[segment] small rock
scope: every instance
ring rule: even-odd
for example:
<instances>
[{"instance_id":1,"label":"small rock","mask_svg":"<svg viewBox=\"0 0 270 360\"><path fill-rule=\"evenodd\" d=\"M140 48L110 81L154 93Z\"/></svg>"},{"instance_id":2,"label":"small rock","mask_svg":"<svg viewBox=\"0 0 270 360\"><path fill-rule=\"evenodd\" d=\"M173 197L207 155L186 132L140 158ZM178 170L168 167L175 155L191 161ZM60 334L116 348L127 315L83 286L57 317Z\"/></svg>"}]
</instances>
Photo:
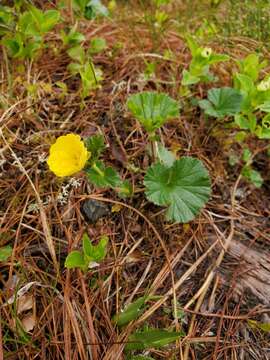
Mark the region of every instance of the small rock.
<instances>
[{"instance_id":1,"label":"small rock","mask_svg":"<svg viewBox=\"0 0 270 360\"><path fill-rule=\"evenodd\" d=\"M81 211L86 221L90 223L94 223L98 221L101 218L109 214L110 212L109 208L107 205L100 201L92 199L89 199L84 201L81 207Z\"/></svg>"}]
</instances>

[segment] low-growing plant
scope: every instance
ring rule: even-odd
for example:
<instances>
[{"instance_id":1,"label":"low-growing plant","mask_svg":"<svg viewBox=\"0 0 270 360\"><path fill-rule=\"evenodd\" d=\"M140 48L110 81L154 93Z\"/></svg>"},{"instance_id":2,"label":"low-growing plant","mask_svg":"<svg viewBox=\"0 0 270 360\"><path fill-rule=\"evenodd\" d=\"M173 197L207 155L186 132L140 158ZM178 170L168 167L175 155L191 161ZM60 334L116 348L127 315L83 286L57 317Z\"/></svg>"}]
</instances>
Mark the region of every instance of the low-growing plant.
<instances>
[{"instance_id":1,"label":"low-growing plant","mask_svg":"<svg viewBox=\"0 0 270 360\"><path fill-rule=\"evenodd\" d=\"M258 54L249 54L246 58L236 61L239 71L233 74L233 78L234 88L225 87L223 88L213 88L207 91L207 99L197 101L199 105L207 115L219 119L229 119L233 116L233 123L227 122L228 126L241 129L235 136L235 141L244 146L243 155L243 160L245 164L241 171L242 175L257 187L261 186L263 182L262 176L259 172L252 168L252 154L248 148L244 148L246 139L249 135L258 137L260 139L270 139L270 75L266 75L260 81L260 71L266 67L267 61L260 61ZM246 155L250 153L249 157Z\"/></svg>"},{"instance_id":2,"label":"low-growing plant","mask_svg":"<svg viewBox=\"0 0 270 360\"><path fill-rule=\"evenodd\" d=\"M60 33L63 44L66 47L74 47L79 45L83 42L85 41L85 36L81 33L77 31L77 24L75 24L68 32L63 30L61 30L61 33Z\"/></svg>"},{"instance_id":3,"label":"low-growing plant","mask_svg":"<svg viewBox=\"0 0 270 360\"><path fill-rule=\"evenodd\" d=\"M10 245L6 245L6 246L0 248L0 262L3 262L8 260L8 259L12 254L12 247Z\"/></svg>"},{"instance_id":4,"label":"low-growing plant","mask_svg":"<svg viewBox=\"0 0 270 360\"><path fill-rule=\"evenodd\" d=\"M254 156L248 147L244 147L242 151L241 150L236 152L232 151L230 152L229 159L229 163L233 168L236 164L237 165L241 167L241 175L256 187L259 188L261 187L263 183L263 179L259 171L255 170L253 166L252 165Z\"/></svg>"},{"instance_id":5,"label":"low-growing plant","mask_svg":"<svg viewBox=\"0 0 270 360\"><path fill-rule=\"evenodd\" d=\"M161 348L175 341L184 336L184 333L181 331L170 331L151 328L144 326L144 328L136 331L129 336L125 348L128 358L129 358L130 351L137 350L144 350L152 348ZM147 303L152 300L158 299L158 296L149 296L145 295L145 296L139 298L132 303L128 305L125 309L113 317L113 321L118 327L122 327L126 326L133 321L139 318L143 314L147 307Z\"/></svg>"},{"instance_id":6,"label":"low-growing plant","mask_svg":"<svg viewBox=\"0 0 270 360\"><path fill-rule=\"evenodd\" d=\"M76 62L69 63L68 68L72 75L79 74L81 79L81 86L80 93L83 100L89 95L90 91L97 89L101 87L101 82L103 78L101 69L95 67L92 61L89 53L86 53L82 47L78 45L78 46L73 47L68 50L68 55Z\"/></svg>"},{"instance_id":7,"label":"low-growing plant","mask_svg":"<svg viewBox=\"0 0 270 360\"><path fill-rule=\"evenodd\" d=\"M149 29L150 34L151 34L153 49L157 49L159 46L160 36L164 33L166 28L166 24L169 23L170 18L168 12L166 11L166 7L172 0L149 0L149 2L140 0L140 4L143 9L143 18L145 22Z\"/></svg>"},{"instance_id":8,"label":"low-growing plant","mask_svg":"<svg viewBox=\"0 0 270 360\"><path fill-rule=\"evenodd\" d=\"M144 127L147 132L148 132L154 154L155 163L147 169L144 179L145 191L147 199L157 205L167 207L166 216L168 220L185 223L193 219L199 212L209 198L211 189L210 179L206 169L200 160L190 157L183 157L178 159L169 151L156 141L156 137L155 132L171 118L175 118L179 116L179 104L174 100L164 93L147 92L132 95L128 100L127 105L134 116Z\"/></svg>"},{"instance_id":9,"label":"low-growing plant","mask_svg":"<svg viewBox=\"0 0 270 360\"><path fill-rule=\"evenodd\" d=\"M72 0L72 4L75 11L78 16L82 16L89 20L91 20L97 17L98 16L106 16L110 15L108 9L104 6L100 0Z\"/></svg>"},{"instance_id":10,"label":"low-growing plant","mask_svg":"<svg viewBox=\"0 0 270 360\"><path fill-rule=\"evenodd\" d=\"M56 10L51 10L43 11L34 6L29 6L29 10L25 11L26 12L16 14L13 21L6 16L4 16L4 21L10 23L7 25L13 24L12 28L8 26L1 42L7 49L10 56L14 58L25 59L33 59L40 50L44 48L44 38L47 33L53 29L60 19L60 13Z\"/></svg>"},{"instance_id":11,"label":"low-growing plant","mask_svg":"<svg viewBox=\"0 0 270 360\"><path fill-rule=\"evenodd\" d=\"M50 148L50 153L47 162L50 169L55 175L62 178L63 177L70 176L84 170L89 181L99 188L111 188L117 191L118 195L122 197L127 197L132 195L132 189L130 183L126 180L122 180L116 170L111 167L107 167L100 159L102 152L105 148L104 140L102 135L96 135L89 138L84 143L78 135L71 134L58 137L56 141Z\"/></svg>"},{"instance_id":12,"label":"low-growing plant","mask_svg":"<svg viewBox=\"0 0 270 360\"><path fill-rule=\"evenodd\" d=\"M250 54L245 59L237 61L239 71L233 74L234 88L240 91L243 97L243 101L239 113L235 115L234 120L236 125L242 130L247 131L261 139L270 139L270 75L266 75L261 81L259 80L260 70L266 67L267 61L260 62L259 56L256 54Z\"/></svg>"},{"instance_id":13,"label":"low-growing plant","mask_svg":"<svg viewBox=\"0 0 270 360\"><path fill-rule=\"evenodd\" d=\"M11 32L13 27L14 27L14 15L11 7L5 6L0 5L0 37L7 33Z\"/></svg>"},{"instance_id":14,"label":"low-growing plant","mask_svg":"<svg viewBox=\"0 0 270 360\"><path fill-rule=\"evenodd\" d=\"M152 298L148 296L142 296L137 299L137 300L130 304L122 311L113 317L113 321L116 325L120 327L128 325L131 322L137 319L144 312L145 308L146 310L147 302Z\"/></svg>"},{"instance_id":15,"label":"low-growing plant","mask_svg":"<svg viewBox=\"0 0 270 360\"><path fill-rule=\"evenodd\" d=\"M142 350L154 348L161 348L179 339L185 335L182 331L173 331L163 330L152 328L148 328L150 329L142 330L138 331L130 335L128 339L128 342L125 347L125 350Z\"/></svg>"},{"instance_id":16,"label":"low-growing plant","mask_svg":"<svg viewBox=\"0 0 270 360\"><path fill-rule=\"evenodd\" d=\"M263 179L260 173L252 167L252 163L253 159L252 160L252 155L251 151L247 148L246 147L243 151L242 158L244 165L241 172L242 176L244 177L252 183L255 187L259 188L261 187L263 183Z\"/></svg>"},{"instance_id":17,"label":"low-growing plant","mask_svg":"<svg viewBox=\"0 0 270 360\"><path fill-rule=\"evenodd\" d=\"M132 188L128 180L122 180L117 172L114 168L105 166L105 165L100 159L101 154L105 148L104 139L102 135L96 135L88 138L86 142L86 146L91 156L89 160L85 170L87 175L88 180L96 186L100 188L111 188L117 191L118 195L121 197L128 197L132 195Z\"/></svg>"},{"instance_id":18,"label":"low-growing plant","mask_svg":"<svg viewBox=\"0 0 270 360\"><path fill-rule=\"evenodd\" d=\"M213 51L211 47L203 47L199 46L192 36L186 34L186 40L191 53L192 57L188 70L185 69L183 70L182 86L188 86L196 84L200 82L204 82L215 81L216 77L210 72L210 66L220 62L223 62L229 60L229 56L224 54L218 54Z\"/></svg>"},{"instance_id":19,"label":"low-growing plant","mask_svg":"<svg viewBox=\"0 0 270 360\"><path fill-rule=\"evenodd\" d=\"M92 55L99 53L106 49L107 45L106 40L104 38L98 37L93 37L90 42L89 53Z\"/></svg>"},{"instance_id":20,"label":"low-growing plant","mask_svg":"<svg viewBox=\"0 0 270 360\"><path fill-rule=\"evenodd\" d=\"M75 268L79 268L83 271L87 271L90 267L101 261L105 258L106 254L106 250L108 241L108 237L106 236L101 237L100 241L97 245L93 245L90 240L86 232L83 236L82 241L83 246L82 247L82 251L75 250L69 253L65 261L65 267L71 269Z\"/></svg>"}]
</instances>

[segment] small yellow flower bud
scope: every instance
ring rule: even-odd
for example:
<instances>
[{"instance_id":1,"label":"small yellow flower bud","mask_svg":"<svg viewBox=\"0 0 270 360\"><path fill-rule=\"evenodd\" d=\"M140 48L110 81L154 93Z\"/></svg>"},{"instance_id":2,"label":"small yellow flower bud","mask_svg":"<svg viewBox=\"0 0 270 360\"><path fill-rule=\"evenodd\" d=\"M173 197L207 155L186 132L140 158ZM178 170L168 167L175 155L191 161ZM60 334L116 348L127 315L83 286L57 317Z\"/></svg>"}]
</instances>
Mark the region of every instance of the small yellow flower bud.
<instances>
[{"instance_id":1,"label":"small yellow flower bud","mask_svg":"<svg viewBox=\"0 0 270 360\"><path fill-rule=\"evenodd\" d=\"M201 56L204 58L208 58L210 57L212 53L212 49L208 47L204 48L201 52Z\"/></svg>"}]
</instances>

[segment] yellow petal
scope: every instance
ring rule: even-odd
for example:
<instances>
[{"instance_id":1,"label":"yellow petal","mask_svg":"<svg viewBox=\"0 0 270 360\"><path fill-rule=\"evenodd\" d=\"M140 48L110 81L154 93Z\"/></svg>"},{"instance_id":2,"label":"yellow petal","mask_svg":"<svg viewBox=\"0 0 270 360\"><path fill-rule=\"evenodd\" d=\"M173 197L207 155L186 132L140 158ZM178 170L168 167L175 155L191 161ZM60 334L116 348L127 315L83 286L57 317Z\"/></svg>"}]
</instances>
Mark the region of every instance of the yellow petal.
<instances>
[{"instance_id":1,"label":"yellow petal","mask_svg":"<svg viewBox=\"0 0 270 360\"><path fill-rule=\"evenodd\" d=\"M83 169L89 156L89 154L83 142L79 136L74 134L67 134L69 135L60 136L56 141L50 148L50 154L47 162L50 169L55 175L59 177L70 176L78 172Z\"/></svg>"},{"instance_id":2,"label":"yellow petal","mask_svg":"<svg viewBox=\"0 0 270 360\"><path fill-rule=\"evenodd\" d=\"M54 152L55 151L63 151L71 155L79 151L80 152L84 147L84 145L79 135L72 134L68 134L63 136L58 137L56 141L50 148L50 154Z\"/></svg>"}]
</instances>

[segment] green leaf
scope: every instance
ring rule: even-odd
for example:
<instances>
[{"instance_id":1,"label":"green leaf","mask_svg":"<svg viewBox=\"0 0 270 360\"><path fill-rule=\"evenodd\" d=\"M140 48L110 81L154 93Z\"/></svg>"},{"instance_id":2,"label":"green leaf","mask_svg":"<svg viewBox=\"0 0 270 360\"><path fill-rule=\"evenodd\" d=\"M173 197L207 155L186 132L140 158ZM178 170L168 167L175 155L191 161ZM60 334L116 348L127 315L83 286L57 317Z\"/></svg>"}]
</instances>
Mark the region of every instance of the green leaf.
<instances>
[{"instance_id":1,"label":"green leaf","mask_svg":"<svg viewBox=\"0 0 270 360\"><path fill-rule=\"evenodd\" d=\"M146 304L147 298L148 297L144 296L139 298L135 301L129 305L120 313L114 316L113 319L114 323L119 326L123 326L126 325L132 321L137 319L143 312Z\"/></svg>"},{"instance_id":2,"label":"green leaf","mask_svg":"<svg viewBox=\"0 0 270 360\"><path fill-rule=\"evenodd\" d=\"M97 163L92 164L92 167L86 171L89 181L96 185L97 187L101 187L101 188L105 187L110 187L114 188L121 185L121 180L119 174L111 167L105 167L105 165L100 161L95 162Z\"/></svg>"},{"instance_id":3,"label":"green leaf","mask_svg":"<svg viewBox=\"0 0 270 360\"><path fill-rule=\"evenodd\" d=\"M203 100L199 101L199 106L204 109L206 114L216 117L221 118L225 116L234 115L240 112L242 103L243 97L239 91L228 87L222 88L214 88L208 91L208 100Z\"/></svg>"},{"instance_id":4,"label":"green leaf","mask_svg":"<svg viewBox=\"0 0 270 360\"><path fill-rule=\"evenodd\" d=\"M59 22L60 18L60 12L56 10L48 10L44 13L43 17L42 22L40 25L40 29L42 33L46 33L53 29L54 26Z\"/></svg>"},{"instance_id":5,"label":"green leaf","mask_svg":"<svg viewBox=\"0 0 270 360\"><path fill-rule=\"evenodd\" d=\"M10 56L16 58L16 57L20 57L22 54L24 49L22 40L20 38L16 37L12 38L14 39L6 38L2 40L2 44L6 47Z\"/></svg>"},{"instance_id":6,"label":"green leaf","mask_svg":"<svg viewBox=\"0 0 270 360\"><path fill-rule=\"evenodd\" d=\"M246 117L242 114L237 114L234 116L234 120L237 125L238 125L240 129L249 129L250 126L248 118Z\"/></svg>"},{"instance_id":7,"label":"green leaf","mask_svg":"<svg viewBox=\"0 0 270 360\"><path fill-rule=\"evenodd\" d=\"M251 151L247 148L246 147L243 151L242 158L245 163L251 162L249 161L252 159L252 155Z\"/></svg>"},{"instance_id":8,"label":"green leaf","mask_svg":"<svg viewBox=\"0 0 270 360\"><path fill-rule=\"evenodd\" d=\"M72 63L68 64L67 68L69 72L73 75L75 75L79 73L82 67L82 65L78 63Z\"/></svg>"},{"instance_id":9,"label":"green leaf","mask_svg":"<svg viewBox=\"0 0 270 360\"><path fill-rule=\"evenodd\" d=\"M84 255L89 256L87 257L91 257L92 251L92 247L93 247L89 238L86 232L85 234L84 232L82 240L83 244L83 249Z\"/></svg>"},{"instance_id":10,"label":"green leaf","mask_svg":"<svg viewBox=\"0 0 270 360\"><path fill-rule=\"evenodd\" d=\"M199 45L197 44L192 36L188 34L187 33L185 37L190 51L193 57L195 57L200 49Z\"/></svg>"},{"instance_id":11,"label":"green leaf","mask_svg":"<svg viewBox=\"0 0 270 360\"><path fill-rule=\"evenodd\" d=\"M156 6L159 7L163 5L169 4L171 0L155 0L153 1Z\"/></svg>"},{"instance_id":12,"label":"green leaf","mask_svg":"<svg viewBox=\"0 0 270 360\"><path fill-rule=\"evenodd\" d=\"M137 120L139 120L145 128L147 132L152 133L159 128L168 120L179 116L179 104L173 99L164 93L150 92L142 92L130 96L127 102L127 106Z\"/></svg>"},{"instance_id":13,"label":"green leaf","mask_svg":"<svg viewBox=\"0 0 270 360\"><path fill-rule=\"evenodd\" d=\"M96 37L92 39L91 38L89 52L91 54L96 54L106 49L107 45L106 40L104 38Z\"/></svg>"},{"instance_id":14,"label":"green leaf","mask_svg":"<svg viewBox=\"0 0 270 360\"><path fill-rule=\"evenodd\" d=\"M270 129L263 126L258 126L256 129L256 135L257 135L259 139L270 139Z\"/></svg>"},{"instance_id":15,"label":"green leaf","mask_svg":"<svg viewBox=\"0 0 270 360\"><path fill-rule=\"evenodd\" d=\"M85 59L85 55L84 50L81 46L76 46L71 48L67 51L68 55L74 60L77 61L81 64L83 64Z\"/></svg>"},{"instance_id":16,"label":"green leaf","mask_svg":"<svg viewBox=\"0 0 270 360\"><path fill-rule=\"evenodd\" d=\"M252 132L254 132L257 124L257 120L255 115L251 114L248 114L248 117L242 114L237 114L234 116L234 120L236 124L241 128L239 129L247 129L251 131Z\"/></svg>"},{"instance_id":17,"label":"green leaf","mask_svg":"<svg viewBox=\"0 0 270 360\"><path fill-rule=\"evenodd\" d=\"M221 54L211 54L207 62L209 64L207 65L212 65L220 62L224 62L229 60L231 58L227 55Z\"/></svg>"},{"instance_id":18,"label":"green leaf","mask_svg":"<svg viewBox=\"0 0 270 360\"><path fill-rule=\"evenodd\" d=\"M242 143L246 140L247 136L247 132L243 131L240 131L236 133L234 137L235 141L241 144Z\"/></svg>"},{"instance_id":19,"label":"green leaf","mask_svg":"<svg viewBox=\"0 0 270 360\"><path fill-rule=\"evenodd\" d=\"M147 330L140 332L135 333L129 336L127 345L125 346L125 350L140 350L152 348L160 348L169 344L175 341L185 335L181 332L171 332L164 330L158 330L155 329L151 330Z\"/></svg>"},{"instance_id":20,"label":"green leaf","mask_svg":"<svg viewBox=\"0 0 270 360\"><path fill-rule=\"evenodd\" d=\"M90 162L91 161L95 162L99 158L101 154L105 149L106 148L103 135L99 134L98 135L94 135L86 139L86 145L87 149L91 154Z\"/></svg>"},{"instance_id":21,"label":"green leaf","mask_svg":"<svg viewBox=\"0 0 270 360\"><path fill-rule=\"evenodd\" d=\"M13 24L14 18L11 7L5 6L0 5L0 36L10 31Z\"/></svg>"},{"instance_id":22,"label":"green leaf","mask_svg":"<svg viewBox=\"0 0 270 360\"><path fill-rule=\"evenodd\" d=\"M185 223L190 221L198 214L200 210L205 204L209 198L211 190L211 187L209 175L206 169L200 160L190 157L184 157L174 162L172 167L169 168L159 163L151 166L147 171L144 180L144 184L146 188L146 195L147 199L157 205L168 207L166 215L168 220Z\"/></svg>"},{"instance_id":23,"label":"green leaf","mask_svg":"<svg viewBox=\"0 0 270 360\"><path fill-rule=\"evenodd\" d=\"M98 16L103 16L105 17L109 15L108 9L102 4L100 0L90 0L89 2L88 0L87 6L86 6L84 11L84 15L86 19L91 20Z\"/></svg>"},{"instance_id":24,"label":"green leaf","mask_svg":"<svg viewBox=\"0 0 270 360\"><path fill-rule=\"evenodd\" d=\"M63 31L61 33L61 37L64 45L74 47L85 41L85 36L81 33L76 31L76 26L77 25L73 26L67 34Z\"/></svg>"},{"instance_id":25,"label":"green leaf","mask_svg":"<svg viewBox=\"0 0 270 360\"><path fill-rule=\"evenodd\" d=\"M109 237L105 236L102 237L97 245L93 245L90 240L86 232L83 236L83 247L84 255L88 263L93 262L98 262L104 259L106 255L107 244L108 242L108 238Z\"/></svg>"},{"instance_id":26,"label":"green leaf","mask_svg":"<svg viewBox=\"0 0 270 360\"><path fill-rule=\"evenodd\" d=\"M131 184L128 180L124 180L117 186L116 191L118 192L118 196L122 198L124 198L131 197L133 193L133 189Z\"/></svg>"},{"instance_id":27,"label":"green leaf","mask_svg":"<svg viewBox=\"0 0 270 360\"><path fill-rule=\"evenodd\" d=\"M160 162L166 166L171 167L176 159L175 155L170 151L165 148L161 143L158 143L157 146L157 155Z\"/></svg>"},{"instance_id":28,"label":"green leaf","mask_svg":"<svg viewBox=\"0 0 270 360\"><path fill-rule=\"evenodd\" d=\"M199 82L200 82L200 77L193 75L187 70L184 69L182 75L183 76L182 79L181 83L183 86L187 86L195 84Z\"/></svg>"},{"instance_id":29,"label":"green leaf","mask_svg":"<svg viewBox=\"0 0 270 360\"><path fill-rule=\"evenodd\" d=\"M37 52L37 51L41 49L42 43L37 40L32 40L34 41L29 41L25 46L24 50L22 54L22 58L28 58L33 59Z\"/></svg>"},{"instance_id":30,"label":"green leaf","mask_svg":"<svg viewBox=\"0 0 270 360\"><path fill-rule=\"evenodd\" d=\"M27 37L34 37L40 35L39 22L34 19L33 15L29 12L24 12L20 17L18 21L18 28L20 32L19 33L24 39L25 41Z\"/></svg>"},{"instance_id":31,"label":"green leaf","mask_svg":"<svg viewBox=\"0 0 270 360\"><path fill-rule=\"evenodd\" d=\"M88 62L83 65L80 69L80 74L82 82L82 97L84 98L88 96L90 91L96 89L100 87L100 83L103 79L102 74L102 70L100 69L95 68L94 64L92 62Z\"/></svg>"},{"instance_id":32,"label":"green leaf","mask_svg":"<svg viewBox=\"0 0 270 360\"><path fill-rule=\"evenodd\" d=\"M264 112L270 113L270 100L266 101L263 103L259 105L258 105L256 109L258 109Z\"/></svg>"},{"instance_id":33,"label":"green leaf","mask_svg":"<svg viewBox=\"0 0 270 360\"><path fill-rule=\"evenodd\" d=\"M87 266L87 264L82 253L78 251L73 251L69 253L65 261L65 267L70 269L73 268L80 268L84 270Z\"/></svg>"},{"instance_id":34,"label":"green leaf","mask_svg":"<svg viewBox=\"0 0 270 360\"><path fill-rule=\"evenodd\" d=\"M259 188L261 187L263 183L263 179L259 172L251 168L251 166L247 165L248 166L244 166L244 167L242 170L241 174L252 183L255 187Z\"/></svg>"},{"instance_id":35,"label":"green leaf","mask_svg":"<svg viewBox=\"0 0 270 360\"><path fill-rule=\"evenodd\" d=\"M258 80L260 70L267 66L267 61L259 62L259 58L258 54L254 53L248 55L245 59L236 61L238 65L241 72L242 73L248 76L254 81Z\"/></svg>"},{"instance_id":36,"label":"green leaf","mask_svg":"<svg viewBox=\"0 0 270 360\"><path fill-rule=\"evenodd\" d=\"M86 7L88 2L90 1L88 0L72 0L72 4L75 10L79 10L83 13L84 13L85 7Z\"/></svg>"},{"instance_id":37,"label":"green leaf","mask_svg":"<svg viewBox=\"0 0 270 360\"><path fill-rule=\"evenodd\" d=\"M1 247L0 250L0 262L3 262L8 260L8 259L12 254L13 249L12 248L10 245L6 245L8 246Z\"/></svg>"},{"instance_id":38,"label":"green leaf","mask_svg":"<svg viewBox=\"0 0 270 360\"><path fill-rule=\"evenodd\" d=\"M234 87L235 89L240 91L243 97L242 105L241 106L241 110L246 113L249 113L253 111L253 107L254 107L253 103L255 99L258 92L255 85L253 80L248 76L244 74L236 73L233 77L234 83Z\"/></svg>"},{"instance_id":39,"label":"green leaf","mask_svg":"<svg viewBox=\"0 0 270 360\"><path fill-rule=\"evenodd\" d=\"M264 323L253 320L250 320L249 318L248 323L252 328L257 328L263 331L263 332L270 333L270 323Z\"/></svg>"},{"instance_id":40,"label":"green leaf","mask_svg":"<svg viewBox=\"0 0 270 360\"><path fill-rule=\"evenodd\" d=\"M98 262L104 259L106 255L107 244L108 242L108 237L106 236L101 237L100 242L96 245L92 245L92 244L87 234L85 233L82 240L83 244L83 254L79 251L72 251L67 257L65 263L65 267L70 268L81 268L84 272L88 269L90 262Z\"/></svg>"},{"instance_id":41,"label":"green leaf","mask_svg":"<svg viewBox=\"0 0 270 360\"><path fill-rule=\"evenodd\" d=\"M96 246L93 246L94 250L94 261L100 261L104 259L106 255L107 249L108 240L109 240L107 236L102 236L99 242Z\"/></svg>"},{"instance_id":42,"label":"green leaf","mask_svg":"<svg viewBox=\"0 0 270 360\"><path fill-rule=\"evenodd\" d=\"M233 78L234 80L234 86L237 90L241 90L243 92L247 94L251 94L255 89L255 86L253 80L248 76L243 74L237 73L235 73Z\"/></svg>"},{"instance_id":43,"label":"green leaf","mask_svg":"<svg viewBox=\"0 0 270 360\"><path fill-rule=\"evenodd\" d=\"M270 129L270 114L268 114L264 116L262 120L262 127L266 129Z\"/></svg>"}]
</instances>

